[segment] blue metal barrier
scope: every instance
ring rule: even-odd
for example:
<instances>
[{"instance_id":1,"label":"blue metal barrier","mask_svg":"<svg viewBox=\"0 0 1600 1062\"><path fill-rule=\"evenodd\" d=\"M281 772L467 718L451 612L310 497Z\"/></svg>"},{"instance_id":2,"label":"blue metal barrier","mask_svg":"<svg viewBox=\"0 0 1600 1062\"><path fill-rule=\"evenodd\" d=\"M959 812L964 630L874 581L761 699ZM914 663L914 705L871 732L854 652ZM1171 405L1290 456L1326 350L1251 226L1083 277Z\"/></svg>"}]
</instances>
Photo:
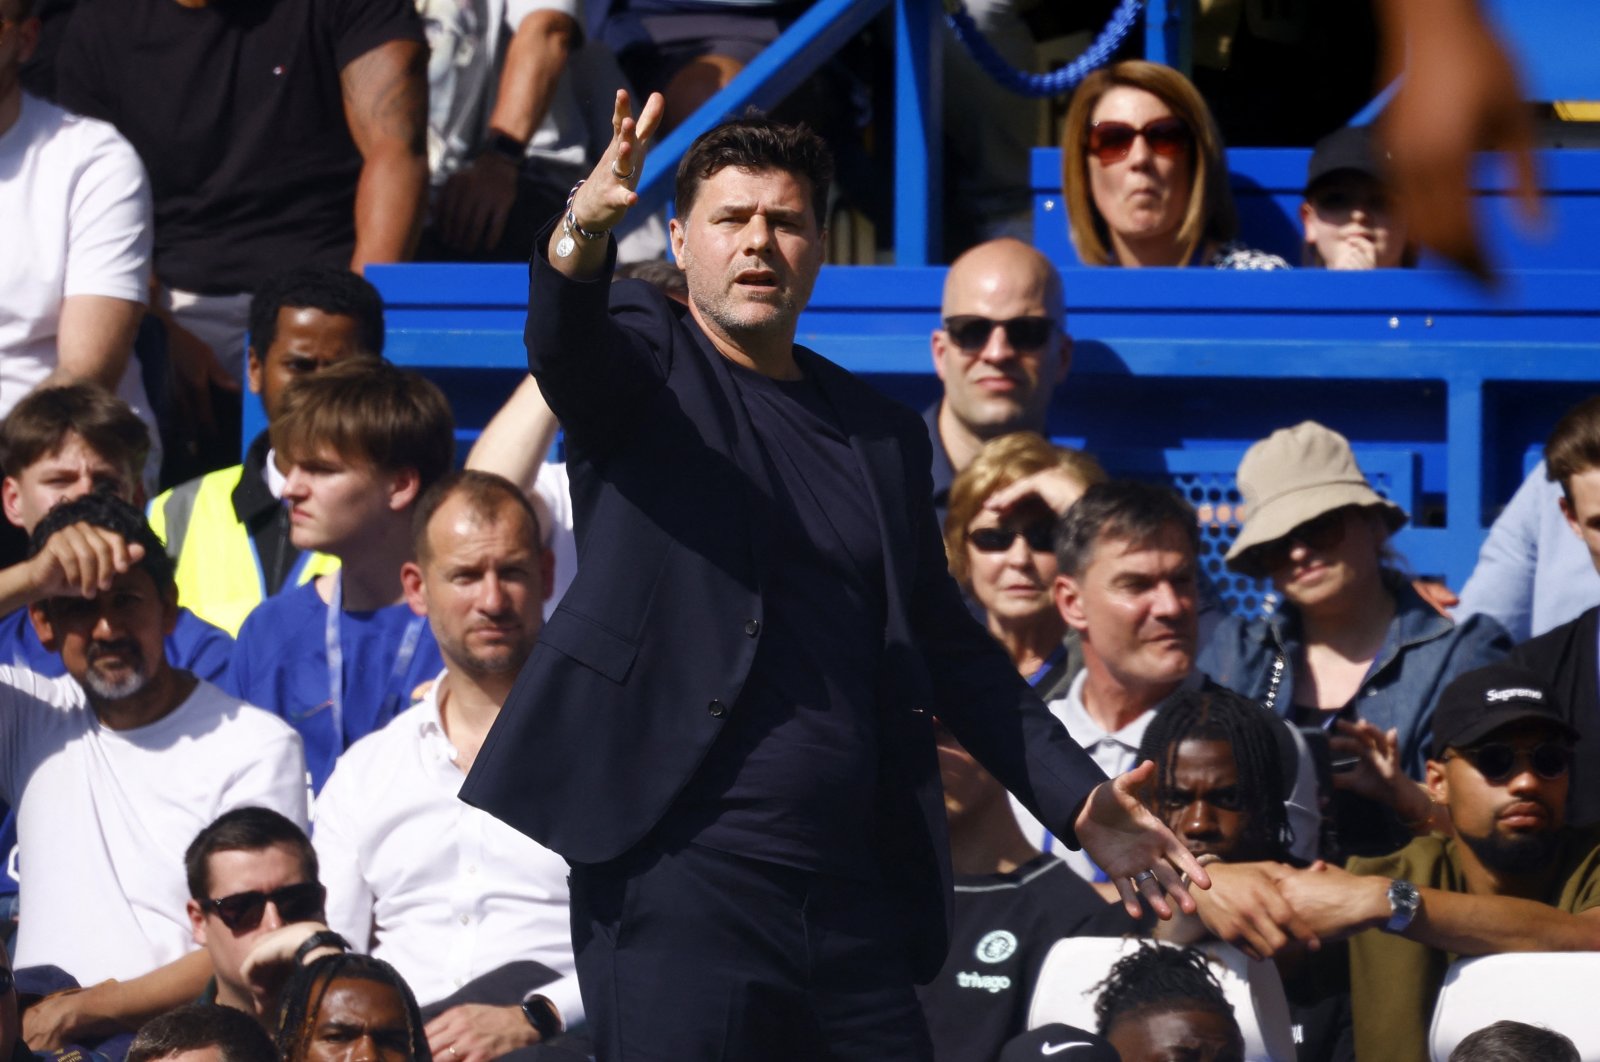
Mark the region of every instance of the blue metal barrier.
<instances>
[{"instance_id":1,"label":"blue metal barrier","mask_svg":"<svg viewBox=\"0 0 1600 1062\"><path fill-rule=\"evenodd\" d=\"M1052 435L1105 456L1112 471L1162 472L1177 483L1201 461L1211 472L1229 467L1252 441L1309 416L1335 427L1389 471L1397 459L1414 464L1413 486L1402 489L1415 521L1395 542L1418 573L1442 575L1458 587L1469 573L1486 524L1522 478L1524 454L1574 401L1600 387L1600 272L1523 272L1507 274L1500 291L1489 293L1445 272L1227 274L1207 270L1081 270L1067 274L1068 326L1077 339L1072 370L1049 410ZM392 266L369 270L389 305L389 354L396 362L422 369L443 386L455 405L466 443L508 395L523 371L524 268L502 266ZM938 398L928 350L945 274L943 268L825 267L802 323L800 341L864 376L884 391L918 408Z\"/></svg>"}]
</instances>

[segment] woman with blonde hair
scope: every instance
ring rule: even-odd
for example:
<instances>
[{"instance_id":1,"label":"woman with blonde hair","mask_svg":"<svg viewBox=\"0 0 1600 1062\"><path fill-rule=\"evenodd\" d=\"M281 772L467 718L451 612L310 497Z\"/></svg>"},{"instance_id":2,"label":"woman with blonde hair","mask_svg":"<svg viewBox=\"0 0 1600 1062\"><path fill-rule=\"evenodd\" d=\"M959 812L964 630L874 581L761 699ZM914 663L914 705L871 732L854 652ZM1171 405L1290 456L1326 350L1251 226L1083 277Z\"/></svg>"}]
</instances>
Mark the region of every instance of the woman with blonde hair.
<instances>
[{"instance_id":1,"label":"woman with blonde hair","mask_svg":"<svg viewBox=\"0 0 1600 1062\"><path fill-rule=\"evenodd\" d=\"M1072 242L1085 265L1158 266L1180 267L1195 265L1227 269L1266 270L1289 268L1283 258L1248 248L1236 241L1237 224L1222 142L1213 117L1193 83L1173 68L1141 60L1130 60L1106 66L1089 74L1074 93L1063 127L1063 188Z\"/></svg>"},{"instance_id":2,"label":"woman with blonde hair","mask_svg":"<svg viewBox=\"0 0 1600 1062\"><path fill-rule=\"evenodd\" d=\"M1057 569L1053 546L1055 520L1089 486L1107 478L1096 460L1083 452L1056 446L1032 432L1016 432L991 440L953 481L944 532L948 563L953 577L983 610L989 632L1003 645L1019 670L1046 701L1063 694L1082 663L1075 632L1070 632L1051 597Z\"/></svg>"}]
</instances>

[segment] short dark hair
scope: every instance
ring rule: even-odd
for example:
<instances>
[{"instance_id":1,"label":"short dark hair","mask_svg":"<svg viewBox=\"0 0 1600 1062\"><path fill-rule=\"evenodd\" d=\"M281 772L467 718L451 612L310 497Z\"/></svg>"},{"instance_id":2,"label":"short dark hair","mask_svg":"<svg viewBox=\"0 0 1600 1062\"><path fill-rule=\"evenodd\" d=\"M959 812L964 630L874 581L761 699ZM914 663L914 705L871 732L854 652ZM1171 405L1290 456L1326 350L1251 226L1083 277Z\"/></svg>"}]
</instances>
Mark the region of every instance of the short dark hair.
<instances>
[{"instance_id":1,"label":"short dark hair","mask_svg":"<svg viewBox=\"0 0 1600 1062\"><path fill-rule=\"evenodd\" d=\"M473 469L452 471L430 487L418 502L412 517L413 553L419 563L425 563L431 554L428 527L433 517L445 502L458 495L477 514L486 516L495 512L501 505L510 504L525 512L533 530L535 551L542 550L542 534L538 515L524 492L509 480L497 474Z\"/></svg>"},{"instance_id":2,"label":"short dark hair","mask_svg":"<svg viewBox=\"0 0 1600 1062\"><path fill-rule=\"evenodd\" d=\"M1099 994L1095 1004L1098 1034L1106 1037L1117 1023L1131 1018L1189 1010L1224 1015L1237 1026L1233 1009L1202 954L1193 948L1144 943L1114 964L1105 980L1098 986Z\"/></svg>"},{"instance_id":3,"label":"short dark hair","mask_svg":"<svg viewBox=\"0 0 1600 1062\"><path fill-rule=\"evenodd\" d=\"M818 228L826 228L828 194L834 171L833 155L825 142L804 123L789 125L753 112L714 127L696 139L682 158L676 173L675 206L679 217L689 216L701 182L728 167L757 171L779 170L808 182L812 208Z\"/></svg>"},{"instance_id":4,"label":"short dark hair","mask_svg":"<svg viewBox=\"0 0 1600 1062\"><path fill-rule=\"evenodd\" d=\"M1244 838L1255 858L1285 861L1293 838L1285 803L1292 788L1299 759L1285 759L1285 741L1293 750L1293 740L1278 717L1258 704L1225 688L1210 685L1194 690L1182 690L1165 702L1146 728L1135 762L1153 760L1157 765L1156 798L1174 788L1178 747L1186 740L1221 741L1231 746L1237 771L1240 803L1251 811L1245 818Z\"/></svg>"},{"instance_id":5,"label":"short dark hair","mask_svg":"<svg viewBox=\"0 0 1600 1062\"><path fill-rule=\"evenodd\" d=\"M301 460L325 445L348 460L364 460L383 470L416 469L423 492L452 468L454 448L454 421L449 403L439 388L420 374L372 358L337 362L317 373L296 378L284 390L276 418L269 428L272 445L289 462Z\"/></svg>"},{"instance_id":6,"label":"short dark hair","mask_svg":"<svg viewBox=\"0 0 1600 1062\"><path fill-rule=\"evenodd\" d=\"M241 1010L214 1003L191 1003L156 1017L140 1027L127 1050L126 1062L152 1062L185 1052L213 1046L218 1048L222 1062L277 1062L276 1050L272 1040L256 1020Z\"/></svg>"},{"instance_id":7,"label":"short dark hair","mask_svg":"<svg viewBox=\"0 0 1600 1062\"><path fill-rule=\"evenodd\" d=\"M0 467L6 475L16 476L36 462L58 451L69 433L77 433L93 451L107 461L119 465L130 479L130 485L137 487L151 443L147 427L124 401L97 385L83 383L37 389L18 402L0 425Z\"/></svg>"},{"instance_id":8,"label":"short dark hair","mask_svg":"<svg viewBox=\"0 0 1600 1062\"><path fill-rule=\"evenodd\" d=\"M1573 1042L1564 1035L1549 1029L1512 1020L1501 1020L1472 1033L1460 1041L1449 1056L1449 1062L1581 1062L1581 1056Z\"/></svg>"},{"instance_id":9,"label":"short dark hair","mask_svg":"<svg viewBox=\"0 0 1600 1062\"><path fill-rule=\"evenodd\" d=\"M1120 479L1091 485L1060 519L1055 527L1054 546L1058 565L1062 573L1074 577L1080 576L1091 561L1098 544L1105 538L1147 543L1169 529L1176 529L1183 537L1193 554L1198 558L1200 539L1197 518L1194 509L1170 487Z\"/></svg>"},{"instance_id":10,"label":"short dark hair","mask_svg":"<svg viewBox=\"0 0 1600 1062\"><path fill-rule=\"evenodd\" d=\"M251 349L262 359L275 340L280 312L284 308L320 310L325 313L350 317L356 322L358 343L363 353L379 357L383 354L385 339L384 307L382 297L374 286L362 277L342 267L299 266L271 274L257 289L251 299L248 321Z\"/></svg>"},{"instance_id":11,"label":"short dark hair","mask_svg":"<svg viewBox=\"0 0 1600 1062\"><path fill-rule=\"evenodd\" d=\"M407 1016L412 1062L432 1062L422 1018L413 992L398 972L390 964L367 955L347 952L322 957L302 965L293 971L281 994L281 1004L275 1038L279 1056L285 1062L303 1062L307 1043L325 994L334 981L345 978L367 980L393 987L401 996Z\"/></svg>"},{"instance_id":12,"label":"short dark hair","mask_svg":"<svg viewBox=\"0 0 1600 1062\"><path fill-rule=\"evenodd\" d=\"M85 523L114 532L130 544L137 543L143 547L144 554L136 566L143 568L163 593L175 589L175 564L141 511L122 499L108 492L98 490L56 505L37 523L30 540L29 557L36 556L55 533L69 526Z\"/></svg>"},{"instance_id":13,"label":"short dark hair","mask_svg":"<svg viewBox=\"0 0 1600 1062\"><path fill-rule=\"evenodd\" d=\"M264 807L246 806L225 812L199 832L187 848L185 855L186 878L191 898L201 901L210 898L210 856L225 851L260 851L278 844L293 849L300 861L305 879L310 883L318 880L319 868L316 852L305 832L294 822L278 812Z\"/></svg>"},{"instance_id":14,"label":"short dark hair","mask_svg":"<svg viewBox=\"0 0 1600 1062\"><path fill-rule=\"evenodd\" d=\"M1586 399L1574 406L1563 415L1547 440L1544 450L1547 478L1561 486L1564 495L1571 501L1570 481L1573 476L1593 468L1600 468L1600 393Z\"/></svg>"}]
</instances>

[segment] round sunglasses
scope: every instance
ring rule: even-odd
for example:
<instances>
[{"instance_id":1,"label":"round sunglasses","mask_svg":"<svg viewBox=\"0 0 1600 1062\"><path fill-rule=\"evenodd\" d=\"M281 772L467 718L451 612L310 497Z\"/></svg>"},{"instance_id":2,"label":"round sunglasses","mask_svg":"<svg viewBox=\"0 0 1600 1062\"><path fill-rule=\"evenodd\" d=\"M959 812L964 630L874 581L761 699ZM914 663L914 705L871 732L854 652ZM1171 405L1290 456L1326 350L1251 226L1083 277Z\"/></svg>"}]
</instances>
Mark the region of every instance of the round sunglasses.
<instances>
[{"instance_id":1,"label":"round sunglasses","mask_svg":"<svg viewBox=\"0 0 1600 1062\"><path fill-rule=\"evenodd\" d=\"M1546 780L1558 779L1568 773L1574 752L1567 744L1548 740L1528 748L1519 748L1503 742L1491 742L1451 752L1468 761L1490 784L1501 785L1519 773L1519 765L1524 763L1539 777ZM1451 758L1448 752L1445 759Z\"/></svg>"},{"instance_id":2,"label":"round sunglasses","mask_svg":"<svg viewBox=\"0 0 1600 1062\"><path fill-rule=\"evenodd\" d=\"M1151 120L1139 128L1121 121L1107 121L1091 123L1086 148L1103 166L1119 162L1127 157L1135 140L1142 137L1153 154L1172 159L1187 153L1192 145L1192 135L1187 123L1174 115Z\"/></svg>"}]
</instances>

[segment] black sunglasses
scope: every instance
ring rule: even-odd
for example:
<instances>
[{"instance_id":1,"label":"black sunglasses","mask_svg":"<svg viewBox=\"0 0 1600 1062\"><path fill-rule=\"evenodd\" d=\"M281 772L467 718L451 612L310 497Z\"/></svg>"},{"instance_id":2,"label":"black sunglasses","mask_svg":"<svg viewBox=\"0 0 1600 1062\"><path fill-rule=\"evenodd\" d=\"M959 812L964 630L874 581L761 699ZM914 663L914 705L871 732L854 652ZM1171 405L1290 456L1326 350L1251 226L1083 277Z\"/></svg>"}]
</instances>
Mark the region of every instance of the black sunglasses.
<instances>
[{"instance_id":1,"label":"black sunglasses","mask_svg":"<svg viewBox=\"0 0 1600 1062\"><path fill-rule=\"evenodd\" d=\"M202 910L215 913L228 928L236 933L253 931L259 926L268 902L273 903L286 923L321 919L324 910L325 888L320 883L310 882L286 886L270 892L252 891L201 901Z\"/></svg>"},{"instance_id":2,"label":"black sunglasses","mask_svg":"<svg viewBox=\"0 0 1600 1062\"><path fill-rule=\"evenodd\" d=\"M1297 543L1316 553L1336 548L1343 540L1346 532L1346 515L1350 506L1332 510L1297 526L1281 537L1251 549L1244 556L1245 566L1258 577L1265 577L1289 565L1291 552Z\"/></svg>"},{"instance_id":3,"label":"black sunglasses","mask_svg":"<svg viewBox=\"0 0 1600 1062\"><path fill-rule=\"evenodd\" d=\"M1478 772L1491 784L1502 784L1518 773L1518 764L1525 762L1541 779L1552 780L1565 776L1570 768L1573 752L1567 744L1547 740L1525 750L1502 742L1491 742L1469 748L1454 751L1473 765Z\"/></svg>"},{"instance_id":4,"label":"black sunglasses","mask_svg":"<svg viewBox=\"0 0 1600 1062\"><path fill-rule=\"evenodd\" d=\"M1053 523L1040 521L1022 528L990 527L971 530L967 533L968 541L979 551L985 553L1001 553L1010 549L1019 534L1033 552L1051 552L1053 548Z\"/></svg>"},{"instance_id":5,"label":"black sunglasses","mask_svg":"<svg viewBox=\"0 0 1600 1062\"><path fill-rule=\"evenodd\" d=\"M1050 318L1041 316L1021 316L1001 321L978 315L955 315L944 319L944 330L964 352L980 351L986 346L995 328L1003 328L1008 343L1018 351L1036 351L1044 346L1056 329L1056 322Z\"/></svg>"}]
</instances>

